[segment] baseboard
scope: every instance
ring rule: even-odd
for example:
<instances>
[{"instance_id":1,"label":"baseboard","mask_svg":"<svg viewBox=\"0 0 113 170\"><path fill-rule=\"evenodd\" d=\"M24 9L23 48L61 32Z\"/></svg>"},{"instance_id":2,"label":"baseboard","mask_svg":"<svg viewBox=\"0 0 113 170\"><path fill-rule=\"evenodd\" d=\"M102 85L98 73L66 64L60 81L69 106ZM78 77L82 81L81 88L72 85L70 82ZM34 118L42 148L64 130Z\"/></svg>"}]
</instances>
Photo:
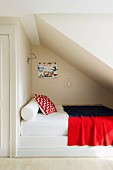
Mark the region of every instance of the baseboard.
<instances>
[{"instance_id":1,"label":"baseboard","mask_svg":"<svg viewBox=\"0 0 113 170\"><path fill-rule=\"evenodd\" d=\"M113 147L111 146L104 146L90 147L84 146L82 147L74 147L58 148L36 148L32 149L34 148L25 149L21 148L17 149L17 153L16 156L19 157L113 157Z\"/></svg>"}]
</instances>

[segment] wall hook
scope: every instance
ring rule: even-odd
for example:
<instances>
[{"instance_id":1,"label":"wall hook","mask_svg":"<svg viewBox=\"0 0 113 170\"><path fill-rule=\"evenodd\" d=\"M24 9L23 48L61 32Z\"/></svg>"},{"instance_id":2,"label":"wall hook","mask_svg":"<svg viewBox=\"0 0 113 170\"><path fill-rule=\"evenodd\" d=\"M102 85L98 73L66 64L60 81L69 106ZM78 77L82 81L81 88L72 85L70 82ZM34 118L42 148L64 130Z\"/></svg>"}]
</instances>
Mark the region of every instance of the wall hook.
<instances>
[{"instance_id":1,"label":"wall hook","mask_svg":"<svg viewBox=\"0 0 113 170\"><path fill-rule=\"evenodd\" d=\"M36 59L37 57L34 53L30 53L30 56L32 57L27 57L27 62L29 65L29 60L32 59Z\"/></svg>"}]
</instances>

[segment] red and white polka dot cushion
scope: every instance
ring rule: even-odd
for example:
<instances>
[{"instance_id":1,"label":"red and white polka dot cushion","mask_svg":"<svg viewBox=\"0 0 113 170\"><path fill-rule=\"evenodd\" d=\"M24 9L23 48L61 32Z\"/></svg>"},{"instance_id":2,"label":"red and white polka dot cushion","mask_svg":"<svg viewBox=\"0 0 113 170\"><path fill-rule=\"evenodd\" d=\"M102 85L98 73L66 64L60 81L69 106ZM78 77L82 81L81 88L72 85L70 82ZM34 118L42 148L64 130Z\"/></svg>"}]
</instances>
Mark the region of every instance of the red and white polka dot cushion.
<instances>
[{"instance_id":1,"label":"red and white polka dot cushion","mask_svg":"<svg viewBox=\"0 0 113 170\"><path fill-rule=\"evenodd\" d=\"M53 104L51 100L50 102L50 100L47 96L41 95L35 95L34 100L35 98L35 100L38 104L42 112L47 115L54 112L58 112L57 111L54 104Z\"/></svg>"}]
</instances>

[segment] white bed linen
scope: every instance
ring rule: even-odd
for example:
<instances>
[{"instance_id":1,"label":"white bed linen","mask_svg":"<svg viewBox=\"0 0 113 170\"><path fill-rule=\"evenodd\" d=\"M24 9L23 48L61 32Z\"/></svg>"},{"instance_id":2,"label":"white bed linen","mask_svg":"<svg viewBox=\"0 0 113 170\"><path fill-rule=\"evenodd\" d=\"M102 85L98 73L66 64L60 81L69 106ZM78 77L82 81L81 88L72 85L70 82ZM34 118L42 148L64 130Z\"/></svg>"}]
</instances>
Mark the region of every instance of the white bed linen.
<instances>
[{"instance_id":1,"label":"white bed linen","mask_svg":"<svg viewBox=\"0 0 113 170\"><path fill-rule=\"evenodd\" d=\"M41 113L38 113L36 117L32 120L28 121L22 120L21 123L21 136L67 136L68 132L68 117L67 113L53 112L55 113L53 113L49 115L45 115Z\"/></svg>"}]
</instances>

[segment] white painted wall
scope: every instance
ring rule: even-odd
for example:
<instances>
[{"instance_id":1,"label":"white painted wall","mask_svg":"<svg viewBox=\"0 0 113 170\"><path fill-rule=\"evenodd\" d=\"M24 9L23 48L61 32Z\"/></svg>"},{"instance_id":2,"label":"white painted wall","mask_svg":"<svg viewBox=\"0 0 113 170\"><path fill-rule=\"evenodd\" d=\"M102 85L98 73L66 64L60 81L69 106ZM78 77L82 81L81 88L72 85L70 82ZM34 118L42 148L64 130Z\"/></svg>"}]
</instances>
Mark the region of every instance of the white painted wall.
<instances>
[{"instance_id":1,"label":"white painted wall","mask_svg":"<svg viewBox=\"0 0 113 170\"><path fill-rule=\"evenodd\" d=\"M105 105L113 108L113 94L106 90L101 86L86 76L78 70L73 67L65 61L55 54L46 48L42 46L33 46L32 50L38 58L36 60L32 60L32 95L33 97L35 93L41 94L45 94L46 95L53 101L57 104L71 105L86 104L103 104ZM57 62L58 66L58 78L56 79L38 79L38 72L37 70L38 62L51 62L53 61ZM68 77L69 78L71 83L71 87L65 87L65 81Z\"/></svg>"},{"instance_id":2,"label":"white painted wall","mask_svg":"<svg viewBox=\"0 0 113 170\"><path fill-rule=\"evenodd\" d=\"M29 38L32 44L35 45L40 45L39 37L36 24L35 19L33 14L29 15L31 14L27 15L25 15L20 17L20 21Z\"/></svg>"},{"instance_id":3,"label":"white painted wall","mask_svg":"<svg viewBox=\"0 0 113 170\"><path fill-rule=\"evenodd\" d=\"M18 23L18 18L16 17L0 17L0 25L11 25L11 24L16 26Z\"/></svg>"},{"instance_id":4,"label":"white painted wall","mask_svg":"<svg viewBox=\"0 0 113 170\"><path fill-rule=\"evenodd\" d=\"M0 9L0 15L3 16L16 16L24 14L33 13L113 13L113 8L112 10L113 5L113 1L111 0L83 0L85 1L79 0L61 0L63 1L57 0L32 0L23 0L16 1L14 0L5 0L1 2Z\"/></svg>"},{"instance_id":5,"label":"white painted wall","mask_svg":"<svg viewBox=\"0 0 113 170\"><path fill-rule=\"evenodd\" d=\"M19 22L18 37L18 55L19 71L19 108L21 108L26 103L30 100L31 94L31 62L27 63L27 57L30 57L31 49L31 45L30 41L27 36L23 28Z\"/></svg>"},{"instance_id":6,"label":"white painted wall","mask_svg":"<svg viewBox=\"0 0 113 170\"><path fill-rule=\"evenodd\" d=\"M28 37L19 21L19 19L15 17L16 18L10 17L0 17L0 25L12 25L16 26L17 30L16 35L17 33L16 41L17 39L17 44L16 43L15 48L17 45L17 50L18 64L17 68L18 70L18 75L17 80L19 83L17 84L18 88L19 100L18 98L19 109L30 99L31 95L31 62L29 65L27 62L27 56L29 56L31 52L31 43Z\"/></svg>"},{"instance_id":7,"label":"white painted wall","mask_svg":"<svg viewBox=\"0 0 113 170\"><path fill-rule=\"evenodd\" d=\"M101 60L112 68L113 68L113 14L38 14L41 18L58 30L64 34L72 40L76 42L76 43Z\"/></svg>"},{"instance_id":8,"label":"white painted wall","mask_svg":"<svg viewBox=\"0 0 113 170\"><path fill-rule=\"evenodd\" d=\"M18 60L18 64L17 68L18 72L17 84L18 92L17 90L18 96L18 103L16 117L17 122L16 124L17 130L16 129L17 140L20 133L20 112L22 107L30 100L31 96L31 63L28 64L27 61L27 56L29 56L31 52L31 45L30 41L27 36L21 24L18 21L17 27L18 25L18 29L17 44L17 50ZM18 139L17 142L18 144Z\"/></svg>"}]
</instances>

